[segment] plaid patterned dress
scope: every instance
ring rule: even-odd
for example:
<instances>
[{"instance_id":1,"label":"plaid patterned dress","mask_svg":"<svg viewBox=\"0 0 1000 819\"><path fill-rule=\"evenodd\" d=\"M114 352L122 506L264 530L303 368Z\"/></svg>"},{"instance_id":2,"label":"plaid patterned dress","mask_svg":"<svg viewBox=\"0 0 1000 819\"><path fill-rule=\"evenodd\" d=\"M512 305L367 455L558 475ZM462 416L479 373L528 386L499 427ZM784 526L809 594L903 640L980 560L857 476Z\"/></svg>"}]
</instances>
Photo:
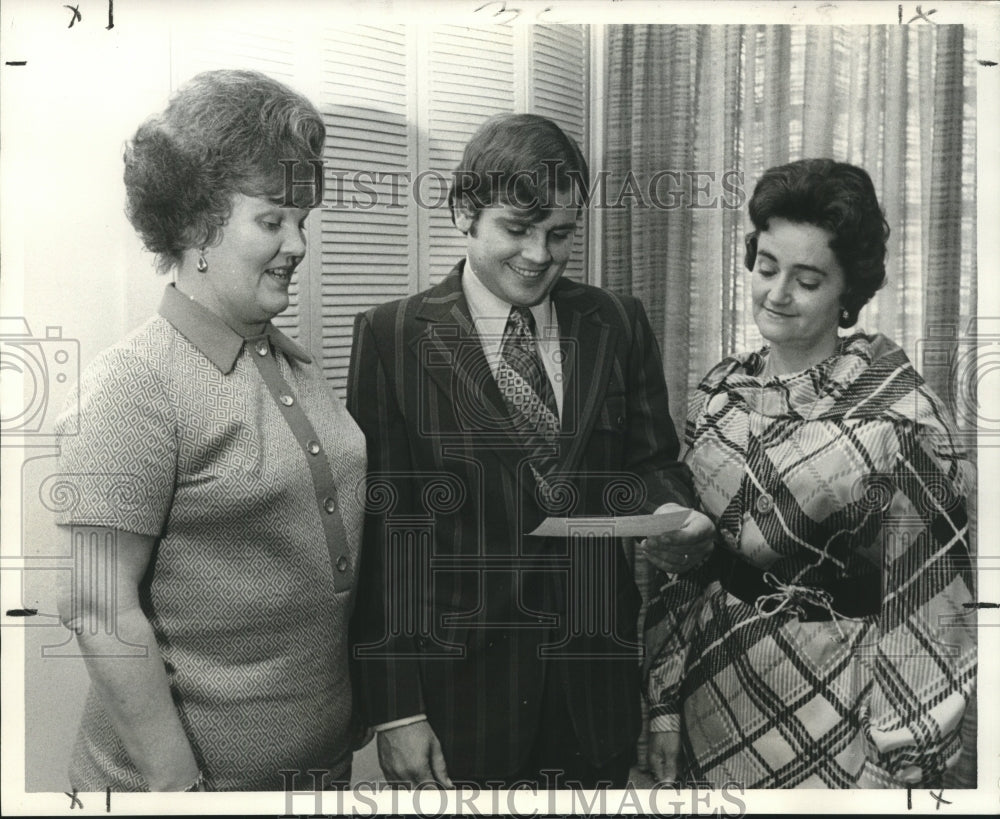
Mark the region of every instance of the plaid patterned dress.
<instances>
[{"instance_id":1,"label":"plaid patterned dress","mask_svg":"<svg viewBox=\"0 0 1000 819\"><path fill-rule=\"evenodd\" d=\"M974 599L965 499L974 486L969 461L957 445L945 410L898 346L881 335L841 338L838 353L805 372L760 378L768 351L724 359L701 382L689 413L686 455L703 508L718 525L722 538L711 561L687 575L658 574L646 621L647 675L652 730L681 730L686 779L718 786L734 781L748 788L821 787L900 787L906 782L934 784L960 753L959 724L975 682L975 616L962 604Z\"/></svg>"}]
</instances>

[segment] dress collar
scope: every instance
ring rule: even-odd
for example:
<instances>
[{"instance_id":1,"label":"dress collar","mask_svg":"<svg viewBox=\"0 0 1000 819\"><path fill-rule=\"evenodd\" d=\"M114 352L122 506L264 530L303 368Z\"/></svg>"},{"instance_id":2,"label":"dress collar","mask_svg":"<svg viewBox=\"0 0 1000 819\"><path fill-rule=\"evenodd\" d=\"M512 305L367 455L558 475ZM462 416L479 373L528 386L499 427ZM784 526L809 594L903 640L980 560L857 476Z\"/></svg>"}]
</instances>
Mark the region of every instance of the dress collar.
<instances>
[{"instance_id":1,"label":"dress collar","mask_svg":"<svg viewBox=\"0 0 1000 819\"><path fill-rule=\"evenodd\" d=\"M767 347L752 353L736 354L725 359L706 377L704 384L710 390L723 389L737 393L745 404L753 411L772 418L789 417L809 419L839 417L848 412L859 418L871 409L866 406L858 407L860 397L882 388L886 382L892 381L894 391L910 391L922 382L903 351L893 342L881 334L867 335L860 331L838 339L836 354L800 372L769 376L764 374L764 366L770 351ZM849 401L844 396L854 396Z\"/></svg>"},{"instance_id":2,"label":"dress collar","mask_svg":"<svg viewBox=\"0 0 1000 819\"><path fill-rule=\"evenodd\" d=\"M224 374L231 372L246 340L225 323L221 318L198 302L182 293L172 282L166 287L158 312L164 318L202 353ZM287 355L305 363L311 363L312 359L309 354L268 321L261 336L267 336L275 347Z\"/></svg>"}]
</instances>

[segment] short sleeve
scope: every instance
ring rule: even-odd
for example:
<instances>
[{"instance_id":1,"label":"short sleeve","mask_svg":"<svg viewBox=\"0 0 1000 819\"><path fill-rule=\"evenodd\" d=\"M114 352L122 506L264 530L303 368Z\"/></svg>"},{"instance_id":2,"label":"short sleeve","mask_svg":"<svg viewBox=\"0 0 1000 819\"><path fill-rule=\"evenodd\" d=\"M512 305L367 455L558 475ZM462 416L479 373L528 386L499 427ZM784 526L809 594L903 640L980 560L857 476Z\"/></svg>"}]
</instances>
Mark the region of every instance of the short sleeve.
<instances>
[{"instance_id":1,"label":"short sleeve","mask_svg":"<svg viewBox=\"0 0 1000 819\"><path fill-rule=\"evenodd\" d=\"M175 412L160 375L145 360L128 350L114 349L104 352L85 372L66 410L57 422L60 469L56 523L67 525L105 526L142 535L160 536L172 502L177 460Z\"/></svg>"}]
</instances>

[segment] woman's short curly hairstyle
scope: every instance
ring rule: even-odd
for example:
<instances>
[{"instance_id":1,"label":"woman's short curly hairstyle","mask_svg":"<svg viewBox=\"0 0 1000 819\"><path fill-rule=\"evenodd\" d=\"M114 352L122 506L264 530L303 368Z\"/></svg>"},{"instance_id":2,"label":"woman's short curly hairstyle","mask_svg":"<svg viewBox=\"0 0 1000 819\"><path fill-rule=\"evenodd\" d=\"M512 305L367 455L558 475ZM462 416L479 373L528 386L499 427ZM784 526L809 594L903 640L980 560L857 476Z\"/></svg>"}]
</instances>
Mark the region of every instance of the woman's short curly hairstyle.
<instances>
[{"instance_id":1,"label":"woman's short curly hairstyle","mask_svg":"<svg viewBox=\"0 0 1000 819\"><path fill-rule=\"evenodd\" d=\"M218 70L198 74L175 93L164 112L142 123L124 152L127 216L149 250L157 254L161 273L180 264L184 251L215 244L230 214L233 194L279 197L285 189L285 169L280 160L294 160L295 179L316 177L321 185L322 173L314 173L322 159L326 130L321 114L304 96L259 72L244 70Z\"/></svg>"},{"instance_id":2,"label":"woman's short curly hairstyle","mask_svg":"<svg viewBox=\"0 0 1000 819\"><path fill-rule=\"evenodd\" d=\"M860 310L884 284L886 247L889 229L869 174L860 167L830 159L804 159L768 169L757 182L749 204L749 214L755 229L746 238L745 266L752 270L756 259L758 233L767 230L771 218L782 218L792 222L813 224L828 231L833 235L829 245L845 275L846 290L841 302L848 315L840 317L840 326L846 328L856 324Z\"/></svg>"}]
</instances>

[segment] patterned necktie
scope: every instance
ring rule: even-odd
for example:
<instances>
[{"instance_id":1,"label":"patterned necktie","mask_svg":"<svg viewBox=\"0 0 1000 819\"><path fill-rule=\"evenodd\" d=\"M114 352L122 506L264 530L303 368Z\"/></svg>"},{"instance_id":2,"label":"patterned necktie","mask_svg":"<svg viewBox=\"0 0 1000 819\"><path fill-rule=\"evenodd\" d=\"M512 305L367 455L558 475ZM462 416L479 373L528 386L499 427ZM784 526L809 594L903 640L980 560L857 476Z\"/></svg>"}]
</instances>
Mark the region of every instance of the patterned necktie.
<instances>
[{"instance_id":1,"label":"patterned necktie","mask_svg":"<svg viewBox=\"0 0 1000 819\"><path fill-rule=\"evenodd\" d=\"M560 425L554 391L550 383L535 341L534 319L528 307L512 306L501 344L501 355L497 370L497 383L516 427L526 436L530 448L537 451L530 462L536 478L545 490L544 477L557 462Z\"/></svg>"}]
</instances>

